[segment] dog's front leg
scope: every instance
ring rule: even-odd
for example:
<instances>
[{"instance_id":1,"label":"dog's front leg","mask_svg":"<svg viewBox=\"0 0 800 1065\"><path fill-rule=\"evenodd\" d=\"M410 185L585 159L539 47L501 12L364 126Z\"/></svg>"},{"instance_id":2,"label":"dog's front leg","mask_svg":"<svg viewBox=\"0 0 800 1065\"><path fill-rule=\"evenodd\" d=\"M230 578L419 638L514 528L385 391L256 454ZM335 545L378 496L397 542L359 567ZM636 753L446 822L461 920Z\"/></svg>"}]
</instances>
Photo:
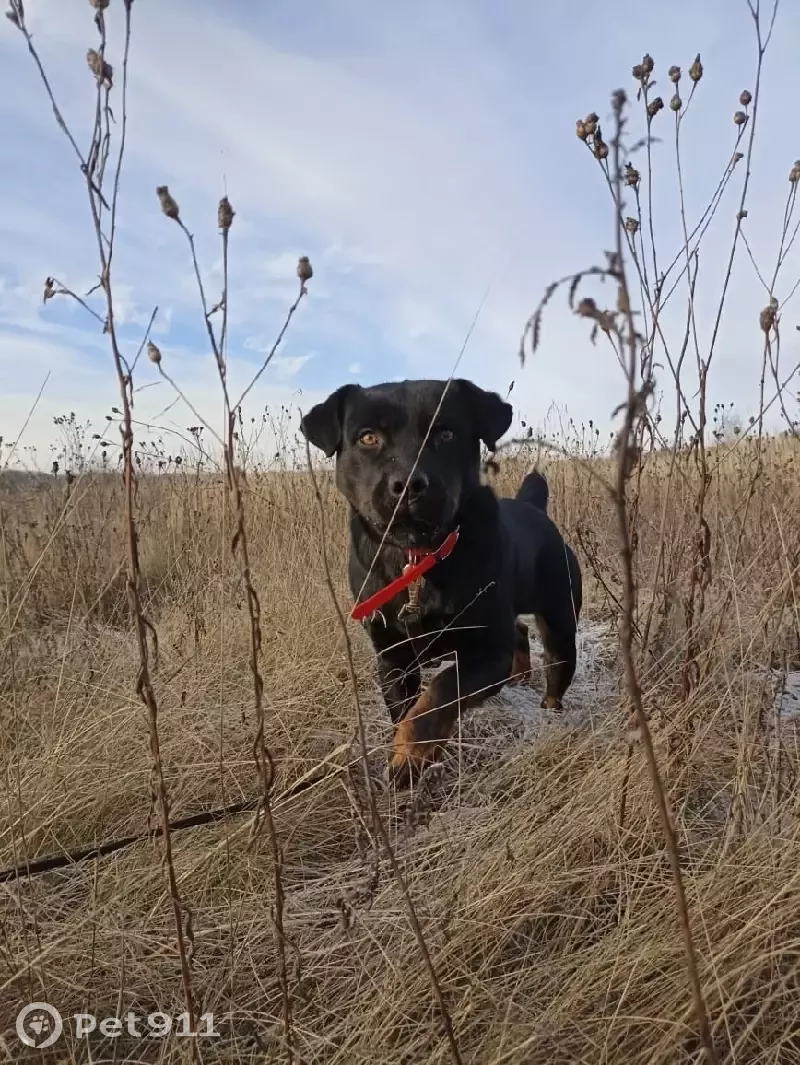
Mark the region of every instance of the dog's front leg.
<instances>
[{"instance_id":1,"label":"dog's front leg","mask_svg":"<svg viewBox=\"0 0 800 1065\"><path fill-rule=\"evenodd\" d=\"M424 765L440 756L446 741L452 734L461 713L466 709L480 704L507 683L512 665L512 653L510 649L484 661L465 664L459 662L439 673L422 693L400 723L395 734L389 765L389 777L400 785L407 785L414 776L418 775Z\"/></svg>"},{"instance_id":2,"label":"dog's front leg","mask_svg":"<svg viewBox=\"0 0 800 1065\"><path fill-rule=\"evenodd\" d=\"M393 724L397 724L419 697L421 684L421 669L411 642L406 641L387 644L387 638L384 633L372 630L370 634L377 659L378 678L385 703Z\"/></svg>"}]
</instances>

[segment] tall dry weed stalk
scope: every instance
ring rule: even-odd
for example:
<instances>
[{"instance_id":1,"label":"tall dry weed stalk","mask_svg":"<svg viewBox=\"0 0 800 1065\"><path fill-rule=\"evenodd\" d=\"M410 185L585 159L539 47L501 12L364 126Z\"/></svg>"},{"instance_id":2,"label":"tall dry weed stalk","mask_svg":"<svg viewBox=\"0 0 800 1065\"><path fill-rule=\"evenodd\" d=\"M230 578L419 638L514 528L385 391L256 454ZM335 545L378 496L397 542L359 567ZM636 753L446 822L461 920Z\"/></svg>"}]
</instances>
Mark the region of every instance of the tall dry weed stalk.
<instances>
[{"instance_id":1,"label":"tall dry weed stalk","mask_svg":"<svg viewBox=\"0 0 800 1065\"><path fill-rule=\"evenodd\" d=\"M181 902L173 860L168 795L159 739L158 704L150 667L152 655L158 654L157 633L143 608L136 518L133 401L135 364L146 344L149 359L191 408L191 404L162 366L162 352L148 337L157 311L152 316L135 361L129 365L122 351L117 332L112 274L120 183L125 155L127 124L127 94L133 0L123 0L125 25L122 67L120 139L110 180L107 173L112 150L114 68L106 60L106 3L91 2L99 43L87 51L87 63L97 87L93 132L88 154L84 157L57 102L26 22L23 0L10 0L9 19L23 35L49 98L57 122L77 156L87 189L100 268L98 287L105 303L102 314L87 302L95 290L82 297L50 276L45 283L45 301L60 295L72 299L101 323L108 338L120 392L121 412L122 470L125 488L127 563L127 589L140 661L135 691L147 710L153 778L153 801L157 804L169 891L172 903L189 1030L197 1031L197 1020L190 963L194 948L191 911ZM290 995L283 914L282 852L269 798L274 780L274 763L264 737L264 684L259 663L262 643L261 609L250 562L244 499L244 470L236 464L236 422L242 403L275 354L306 291L312 272L307 257L301 258L298 268L300 289L276 341L241 397L231 403L226 372L228 320L228 240L234 212L226 196L220 201L217 220L222 239L223 261L223 291L219 303L209 309L192 235L181 220L177 206L166 187L158 187L161 210L177 222L188 242L210 346L216 363L224 401L225 424L222 444L228 490L233 503L235 529L230 550L239 563L246 594L250 629L250 663L256 719L253 753L261 788L261 805L253 822L253 840L262 824L266 824L274 868L275 898L273 918L276 934L286 1057L290 1065L294 1060ZM212 316L221 311L220 334L215 333ZM192 1053L198 1056L197 1042L192 1040Z\"/></svg>"},{"instance_id":2,"label":"tall dry weed stalk","mask_svg":"<svg viewBox=\"0 0 800 1065\"><path fill-rule=\"evenodd\" d=\"M392 846L390 836L380 812L373 783L358 680L351 641L345 616L336 593L328 558L325 509L311 457L310 446L306 441L307 467L318 509L320 545L327 586L345 645L349 677L352 689L360 758L371 820L375 837L380 840L399 890L403 899L412 929L418 945L429 980L433 996L439 1012L454 1065L461 1065L462 1058L452 1020L413 899Z\"/></svg>"},{"instance_id":3,"label":"tall dry weed stalk","mask_svg":"<svg viewBox=\"0 0 800 1065\"><path fill-rule=\"evenodd\" d=\"M169 802L159 736L159 708L151 673L151 654L157 658L158 642L155 628L146 615L141 600L141 577L135 507L136 473L133 458L133 371L123 354L117 333L113 281L113 271L119 192L126 147L128 68L131 45L131 19L133 0L123 0L125 25L122 70L120 137L116 160L109 179L108 168L111 156L113 119L111 105L115 73L105 57L107 42L105 4L92 3L97 44L87 50L87 66L97 85L91 141L86 156L82 153L59 106L26 23L23 0L10 0L9 19L23 36L49 98L56 121L76 154L87 192L100 270L97 288L101 293L105 313L89 312L102 319L104 332L108 337L119 388L121 411L122 468L125 490L126 538L126 588L133 621L139 658L136 693L146 709L152 766L153 805L158 809L164 862L173 912L182 983L190 1029L195 1032L197 1019L190 961L193 945L192 915L180 898L173 858ZM46 279L45 300L55 295L53 279ZM74 293L62 286L61 293L70 298ZM192 1056L198 1056L196 1043L192 1041ZM85 307L86 299L77 299Z\"/></svg>"},{"instance_id":4,"label":"tall dry weed stalk","mask_svg":"<svg viewBox=\"0 0 800 1065\"><path fill-rule=\"evenodd\" d=\"M623 372L626 392L617 412L623 422L615 436L616 471L612 477L595 474L610 495L617 517L621 601L617 601L621 651L631 712L631 735L644 749L672 873L677 910L698 1033L707 1062L719 1061L699 972L697 950L691 926L674 815L645 709L640 675L658 665L649 654L654 616L669 614L677 567L670 555L665 532L674 482L687 479L685 456L692 457L696 474L688 484L693 497L694 522L689 557L685 561L682 602L686 624L680 691L685 704L708 676L713 648L734 589L729 589L715 626L705 625L706 595L712 583L713 537L706 510L715 470L710 438L709 379L738 249L745 244L768 301L757 323L764 337L755 434L756 456L745 503L746 514L763 471L764 415L777 401L791 435L798 429L787 413L785 393L799 368L796 364L784 379L778 370L780 303L774 291L800 224L794 220L800 165L793 165L776 261L769 283L765 281L748 246L745 229L763 66L777 16L779 0L765 14L759 0L745 0L754 26L757 50L753 91L743 89L734 116L735 144L710 203L691 229L687 217L681 131L705 70L698 54L688 70L689 94L682 96L683 70L674 64L666 71L673 94L667 105L655 89L655 61L648 53L631 69L645 130L642 139L634 144L628 135L630 105L624 89L612 95L612 137L606 139L595 111L576 122L576 132L599 166L613 203L615 243L603 266L595 266L552 284L526 325L520 352L523 365L528 337L533 351L539 348L543 310L556 290L568 283L570 309L592 323L592 341L603 335ZM734 228L708 341L701 341L697 312L698 250L739 165L745 168L734 221ZM652 194L657 183L653 155L656 122L665 122L672 115L682 241L677 253L665 259L655 237ZM638 560L640 492L648 456L666 452L670 456L651 594L642 620ZM657 362L667 366L676 402L672 437L662 435L661 418L653 413ZM664 319L665 308L682 286L686 293L685 327L676 344ZM609 279L616 297L615 307L605 308L591 296L579 296L587 279ZM737 565L746 526L742 517L733 565ZM687 380L686 358L693 353L695 380ZM776 388L769 400L764 392L769 369ZM643 149L646 159L643 174L632 161ZM626 789L623 785L620 820L624 822ZM634 199L631 214L625 197ZM673 743L673 756L683 747Z\"/></svg>"},{"instance_id":5,"label":"tall dry weed stalk","mask_svg":"<svg viewBox=\"0 0 800 1065\"><path fill-rule=\"evenodd\" d=\"M253 754L260 784L261 804L253 823L251 842L255 840L265 824L273 862L275 900L272 915L275 930L286 1057L290 1065L295 1059L287 944L298 954L286 935L284 924L283 854L273 813L271 795L275 778L275 764L265 738L265 713L264 682L260 665L262 649L262 616L260 599L254 584L245 511L245 469L237 463L237 418L241 417L241 404L273 358L301 301L307 293L307 283L314 274L307 256L298 261L299 292L271 349L239 399L231 403L227 372L229 236L235 213L226 195L218 203L217 222L222 241L223 275L222 293L218 303L209 308L193 236L181 218L178 204L166 186L158 186L157 193L162 212L177 224L187 240L208 339L217 370L223 399L225 425L222 443L228 495L233 504L234 528L230 549L239 566L246 596L250 634L249 659L256 719ZM162 352L151 341L148 354L161 374L185 401L184 394L162 367ZM214 330L213 315L222 314L219 334Z\"/></svg>"}]
</instances>

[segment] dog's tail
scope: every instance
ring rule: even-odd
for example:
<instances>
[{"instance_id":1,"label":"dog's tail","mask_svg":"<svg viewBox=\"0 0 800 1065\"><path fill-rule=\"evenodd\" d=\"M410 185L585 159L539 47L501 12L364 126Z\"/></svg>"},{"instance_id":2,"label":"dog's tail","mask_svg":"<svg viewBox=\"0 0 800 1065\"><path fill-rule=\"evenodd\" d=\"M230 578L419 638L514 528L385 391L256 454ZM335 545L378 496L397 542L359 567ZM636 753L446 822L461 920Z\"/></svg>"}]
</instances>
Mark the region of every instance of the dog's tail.
<instances>
[{"instance_id":1,"label":"dog's tail","mask_svg":"<svg viewBox=\"0 0 800 1065\"><path fill-rule=\"evenodd\" d=\"M535 470L526 475L516 495L516 499L527 503L546 513L549 499L549 487L544 475Z\"/></svg>"}]
</instances>

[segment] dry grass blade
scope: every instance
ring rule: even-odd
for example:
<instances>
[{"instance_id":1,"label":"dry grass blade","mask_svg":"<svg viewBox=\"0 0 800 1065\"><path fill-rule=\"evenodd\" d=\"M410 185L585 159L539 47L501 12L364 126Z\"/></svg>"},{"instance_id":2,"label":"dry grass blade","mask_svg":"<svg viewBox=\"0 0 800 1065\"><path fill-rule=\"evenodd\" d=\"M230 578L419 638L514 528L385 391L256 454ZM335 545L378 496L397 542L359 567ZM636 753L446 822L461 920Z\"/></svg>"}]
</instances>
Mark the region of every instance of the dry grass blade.
<instances>
[{"instance_id":1,"label":"dry grass blade","mask_svg":"<svg viewBox=\"0 0 800 1065\"><path fill-rule=\"evenodd\" d=\"M351 681L364 781L374 832L381 841L406 907L411 925L430 980L431 989L439 1011L452 1058L456 1065L461 1065L462 1059L449 1011L444 996L410 892L393 849L389 835L378 807L369 761L369 754L364 723L359 686L347 622L338 600L327 557L325 507L318 485L311 458L310 447L306 441L306 453L307 467L318 508L320 543L326 582L345 644L349 677Z\"/></svg>"}]
</instances>

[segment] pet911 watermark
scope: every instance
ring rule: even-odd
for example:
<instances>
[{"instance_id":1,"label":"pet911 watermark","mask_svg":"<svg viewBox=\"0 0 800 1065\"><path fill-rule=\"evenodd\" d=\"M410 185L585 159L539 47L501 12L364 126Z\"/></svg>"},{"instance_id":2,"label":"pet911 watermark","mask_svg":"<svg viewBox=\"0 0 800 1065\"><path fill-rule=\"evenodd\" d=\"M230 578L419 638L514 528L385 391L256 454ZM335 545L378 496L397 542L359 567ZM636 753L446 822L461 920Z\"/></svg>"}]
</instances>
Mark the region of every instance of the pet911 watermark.
<instances>
[{"instance_id":1,"label":"pet911 watermark","mask_svg":"<svg viewBox=\"0 0 800 1065\"><path fill-rule=\"evenodd\" d=\"M55 1007L45 1002L34 1002L26 1005L19 1012L16 1019L16 1032L21 1042L26 1046L37 1049L43 1049L55 1044L67 1030L74 1039L103 1038L118 1038L122 1036L139 1039L175 1037L218 1038L221 1033L216 1029L212 1012L200 1015L194 1030L191 1026L189 1013L183 1012L174 1017L160 1010L143 1015L130 1010L121 1015L111 1015L100 1017L90 1013L76 1013L64 1018Z\"/></svg>"}]
</instances>

